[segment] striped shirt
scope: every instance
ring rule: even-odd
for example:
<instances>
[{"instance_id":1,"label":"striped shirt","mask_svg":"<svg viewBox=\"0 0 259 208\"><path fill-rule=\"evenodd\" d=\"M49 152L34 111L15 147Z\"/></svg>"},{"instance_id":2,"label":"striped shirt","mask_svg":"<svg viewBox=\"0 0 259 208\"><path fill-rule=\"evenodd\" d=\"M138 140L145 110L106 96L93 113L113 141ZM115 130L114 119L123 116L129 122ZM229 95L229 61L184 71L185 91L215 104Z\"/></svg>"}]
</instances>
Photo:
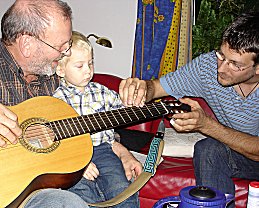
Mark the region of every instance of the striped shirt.
<instances>
[{"instance_id":1,"label":"striped shirt","mask_svg":"<svg viewBox=\"0 0 259 208\"><path fill-rule=\"evenodd\" d=\"M201 55L186 65L182 67L173 73L169 73L163 77L160 78L160 82L165 91L172 96L177 98L185 96L203 97L214 112L219 122L224 125L242 132L248 133L252 135L259 136L259 88L245 99L244 99L235 91L233 87L224 87L217 82L217 59L214 51L209 53Z\"/></svg>"},{"instance_id":2,"label":"striped shirt","mask_svg":"<svg viewBox=\"0 0 259 208\"><path fill-rule=\"evenodd\" d=\"M98 83L94 82L89 82L85 89L83 93L75 87L67 84L65 80L62 77L60 85L55 92L53 96L62 100L66 102L74 108L79 115L87 115L99 112L103 112L112 110L122 108L123 106L122 102L119 96L115 91L111 90L104 86ZM114 131L113 129L107 130L90 135L94 146L97 146L105 142L112 143L115 139Z\"/></svg>"},{"instance_id":3,"label":"striped shirt","mask_svg":"<svg viewBox=\"0 0 259 208\"><path fill-rule=\"evenodd\" d=\"M0 103L1 103L7 106L15 105L30 98L38 96L52 95L54 91L59 85L59 79L57 75L50 76L38 76L36 80L28 84L24 78L22 69L16 65L11 55L6 48L0 40Z\"/></svg>"}]
</instances>

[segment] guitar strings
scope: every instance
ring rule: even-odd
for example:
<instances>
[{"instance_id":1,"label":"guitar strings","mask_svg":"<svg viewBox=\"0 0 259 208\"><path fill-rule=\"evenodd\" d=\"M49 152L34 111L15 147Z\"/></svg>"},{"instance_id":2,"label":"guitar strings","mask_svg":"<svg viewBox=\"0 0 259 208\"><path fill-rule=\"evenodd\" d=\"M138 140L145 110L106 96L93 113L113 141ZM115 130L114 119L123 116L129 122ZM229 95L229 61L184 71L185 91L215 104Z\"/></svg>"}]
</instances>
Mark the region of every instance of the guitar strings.
<instances>
[{"instance_id":1,"label":"guitar strings","mask_svg":"<svg viewBox=\"0 0 259 208\"><path fill-rule=\"evenodd\" d=\"M79 125L90 130L90 131L79 132L80 133L90 133L91 130L93 131L97 129L101 129L105 128L106 130L107 126L106 123L110 123L111 124L111 128L121 123L126 124L128 121L123 118L124 114L128 116L130 122L134 121L129 117L136 116L136 113L124 111L118 112L120 111L115 110L111 112L105 112L105 116L103 119L100 113L95 115L86 115L86 116L91 122L91 128L89 126L90 123L85 122L85 120L84 116L82 116L76 117L76 120L72 123L76 124L73 126L79 126ZM31 137L39 137L40 141L44 142L47 138L41 138L47 135L48 139L52 137L53 139L56 135L52 132L54 131L49 131L47 134L42 131L46 129L49 128L44 125L46 124L41 125L37 124L30 127L26 132L26 136ZM56 122L61 126L54 129L56 129L59 133L61 129L63 131L63 136L66 131L70 137L72 135L76 135L74 131L78 132L78 131L78 127L77 130L73 130L73 127L70 122L67 122L68 125L64 125L65 129L60 124L60 121L54 121ZM143 113L143 117L144 116L146 115L148 111L144 109L142 109ZM53 130L52 122L49 122L49 123ZM98 124L98 120L101 120L103 124L99 122ZM94 119L93 120L88 117L94 117ZM72 118L68 119L64 119L67 121L71 119ZM137 120L141 120L141 118L137 118ZM108 114L112 115L110 118ZM155 110L160 114L162 113L158 112L157 110ZM98 116L100 118L95 118ZM67 128L70 127L70 130ZM62 121L65 123L63 119Z\"/></svg>"},{"instance_id":2,"label":"guitar strings","mask_svg":"<svg viewBox=\"0 0 259 208\"><path fill-rule=\"evenodd\" d=\"M144 105L144 107L133 107L125 108L114 110L107 112L103 112L87 115L70 118L48 122L31 126L26 130L26 136L30 139L33 137L37 137L37 141L42 142L49 141L52 137L53 141L59 137L58 141L59 140L69 137L76 136L76 135L90 133L98 131L98 130L107 129L107 124L111 124L111 128L116 127L122 123L128 124L136 121L134 120L140 121L144 119L148 119L154 116L156 117L161 115L161 111L166 111L164 106L158 102ZM41 132L44 128L45 133ZM79 130L79 126L82 127ZM59 124L62 122L64 124ZM148 118L145 116L148 115ZM178 113L177 111L174 113ZM84 130L87 129L88 131ZM104 117L101 116L104 115Z\"/></svg>"}]
</instances>

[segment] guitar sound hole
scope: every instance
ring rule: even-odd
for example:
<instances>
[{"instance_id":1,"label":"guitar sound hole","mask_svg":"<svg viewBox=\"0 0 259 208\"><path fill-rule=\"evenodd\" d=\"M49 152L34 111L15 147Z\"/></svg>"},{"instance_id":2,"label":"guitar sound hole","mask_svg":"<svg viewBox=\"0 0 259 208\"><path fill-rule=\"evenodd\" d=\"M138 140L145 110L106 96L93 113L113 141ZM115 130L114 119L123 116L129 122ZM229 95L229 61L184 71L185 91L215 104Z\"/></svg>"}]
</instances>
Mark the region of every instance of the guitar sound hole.
<instances>
[{"instance_id":1,"label":"guitar sound hole","mask_svg":"<svg viewBox=\"0 0 259 208\"><path fill-rule=\"evenodd\" d=\"M22 130L23 128L23 134L21 138L19 138L20 143L28 150L33 152L40 153L48 153L55 150L59 145L60 143L59 141L55 141L55 134L51 128L47 127L44 123L48 121L45 120L40 118L34 118L24 121L21 125Z\"/></svg>"},{"instance_id":2,"label":"guitar sound hole","mask_svg":"<svg viewBox=\"0 0 259 208\"><path fill-rule=\"evenodd\" d=\"M54 144L55 135L51 129L42 124L33 124L26 129L24 137L28 144L36 148L47 148Z\"/></svg>"}]
</instances>

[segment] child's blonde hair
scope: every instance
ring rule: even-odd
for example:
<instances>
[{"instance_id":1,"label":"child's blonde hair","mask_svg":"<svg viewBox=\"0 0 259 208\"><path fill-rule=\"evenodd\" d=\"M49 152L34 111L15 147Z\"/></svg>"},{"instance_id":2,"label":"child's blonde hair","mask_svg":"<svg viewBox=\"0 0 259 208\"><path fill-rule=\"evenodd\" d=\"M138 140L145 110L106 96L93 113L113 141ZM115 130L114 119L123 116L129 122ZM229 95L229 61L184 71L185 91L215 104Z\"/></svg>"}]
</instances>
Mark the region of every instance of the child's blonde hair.
<instances>
[{"instance_id":1,"label":"child's blonde hair","mask_svg":"<svg viewBox=\"0 0 259 208\"><path fill-rule=\"evenodd\" d=\"M93 58L93 48L90 42L86 36L85 36L81 33L76 31L72 31L72 39L73 43L72 44L72 48L79 48L91 53ZM65 55L59 62L59 66L63 66L66 65L69 60L70 57L66 57Z\"/></svg>"}]
</instances>

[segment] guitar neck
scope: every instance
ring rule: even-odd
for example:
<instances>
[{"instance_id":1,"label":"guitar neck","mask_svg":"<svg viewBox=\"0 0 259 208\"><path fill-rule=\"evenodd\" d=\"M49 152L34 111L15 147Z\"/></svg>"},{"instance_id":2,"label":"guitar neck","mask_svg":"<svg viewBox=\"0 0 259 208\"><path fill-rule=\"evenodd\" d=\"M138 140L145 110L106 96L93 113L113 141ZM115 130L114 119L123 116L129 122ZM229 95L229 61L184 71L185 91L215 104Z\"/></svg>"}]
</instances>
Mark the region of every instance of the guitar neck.
<instances>
[{"instance_id":1,"label":"guitar neck","mask_svg":"<svg viewBox=\"0 0 259 208\"><path fill-rule=\"evenodd\" d=\"M162 102L157 102L153 103L147 104L142 107L128 107L110 111L91 114L92 115L86 115L70 118L59 120L53 121L45 124L51 128L54 132L56 136L55 140L60 140L83 134L90 133L94 133L113 128L117 127L131 124L147 120L151 118L155 118L169 113L169 111L166 107Z\"/></svg>"}]
</instances>

